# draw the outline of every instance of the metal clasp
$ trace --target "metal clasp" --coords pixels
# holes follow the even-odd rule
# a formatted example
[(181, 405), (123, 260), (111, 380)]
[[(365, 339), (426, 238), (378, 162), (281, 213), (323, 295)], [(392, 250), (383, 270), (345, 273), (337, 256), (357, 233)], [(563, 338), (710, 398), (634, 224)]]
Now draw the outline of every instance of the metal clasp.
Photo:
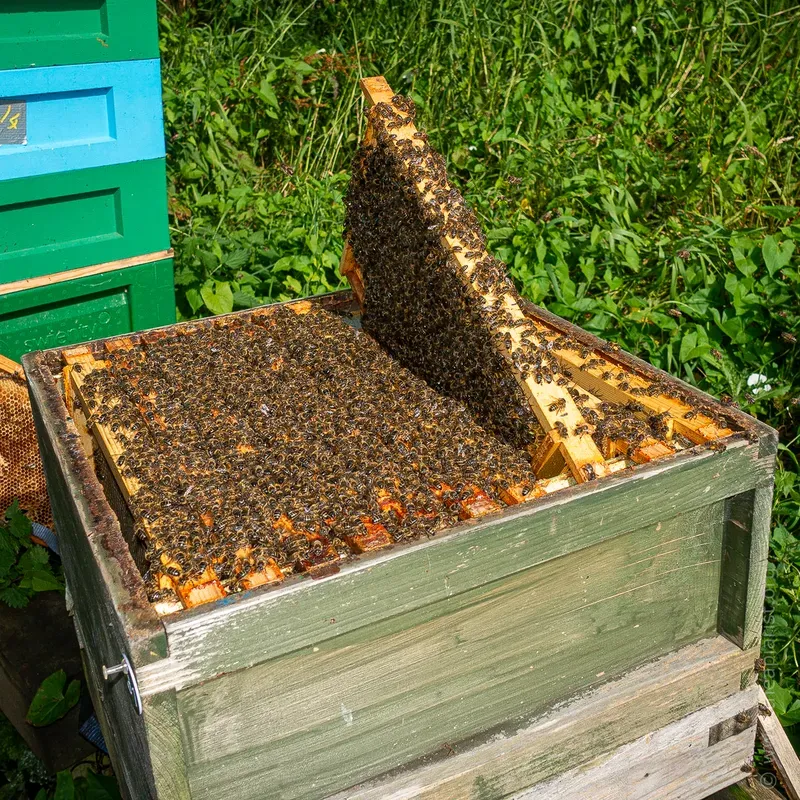
[(135, 673), (129, 660), (125, 654), (121, 655), (122, 660), (119, 664), (109, 667), (103, 664), (102, 669), (103, 678), (107, 682), (112, 682), (117, 675), (124, 674), (126, 677), (127, 687), (139, 715), (143, 713), (142, 702)]

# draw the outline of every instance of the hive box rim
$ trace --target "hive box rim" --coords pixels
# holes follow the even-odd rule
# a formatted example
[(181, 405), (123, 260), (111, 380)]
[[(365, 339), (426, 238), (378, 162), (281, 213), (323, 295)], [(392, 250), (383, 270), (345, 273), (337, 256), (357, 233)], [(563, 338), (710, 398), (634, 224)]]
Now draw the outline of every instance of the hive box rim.
[[(421, 552), (472, 536), (502, 520), (510, 520), (545, 511), (581, 498), (600, 493), (629, 482), (647, 479), (679, 467), (725, 456), (699, 446), (647, 464), (635, 465), (615, 475), (558, 490), (550, 495), (507, 508), (478, 520), (467, 521), (441, 532), (429, 540), (396, 545), (385, 551), (361, 555), (340, 567), (338, 573), (317, 579), (296, 576), (276, 586), (264, 586), (161, 618), (147, 600), (141, 575), (135, 564), (118, 522), (92, 467), (78, 442), (78, 433), (63, 401), (52, 366), (66, 347), (26, 353), (22, 360), (32, 394), (38, 395), (40, 409), (50, 416), (48, 422), (57, 424), (57, 436), (72, 441), (73, 447), (62, 448), (60, 455), (70, 462), (62, 464), (84, 489), (80, 501), (85, 518), (85, 529), (94, 532), (93, 541), (100, 546), (109, 584), (116, 595), (119, 612), (134, 644), (139, 644), (134, 661), (143, 664), (158, 661), (167, 656), (165, 644), (156, 644), (170, 632), (203, 619), (207, 625), (226, 617), (233, 611), (278, 602), (283, 598), (307, 591), (308, 586), (343, 581), (414, 552)], [(695, 397), (718, 408), (737, 423), (745, 433), (730, 437), (729, 451), (747, 448), (746, 432), (757, 441), (759, 458), (775, 455), (778, 432), (737, 409), (723, 407), (715, 399), (622, 351), (616, 351), (614, 357), (650, 374), (667, 377)], [(560, 318), (530, 304), (529, 308), (546, 321), (567, 333), (577, 336), (589, 346), (598, 347), (602, 341)], [(353, 305), (353, 295), (346, 290), (308, 298), (326, 308), (342, 310)], [(192, 326), (208, 324), (217, 316), (159, 327), (151, 330), (165, 330), (183, 325)], [(89, 344), (98, 347), (106, 342), (122, 338), (136, 338), (137, 333), (99, 339)], [(221, 317), (248, 317), (263, 307), (235, 312)], [(285, 305), (293, 301), (268, 306)]]

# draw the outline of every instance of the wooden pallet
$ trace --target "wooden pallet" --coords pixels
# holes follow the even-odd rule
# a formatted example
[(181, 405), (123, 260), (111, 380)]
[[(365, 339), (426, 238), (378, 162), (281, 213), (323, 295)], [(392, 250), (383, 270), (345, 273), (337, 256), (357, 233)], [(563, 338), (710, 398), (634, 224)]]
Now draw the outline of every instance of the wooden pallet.
[[(565, 463), (574, 479), (581, 482), (608, 474), (608, 459), (624, 454), (635, 463), (643, 463), (672, 454), (678, 449), (671, 441), (673, 430), (696, 444), (705, 443), (730, 435), (733, 431), (720, 425), (676, 398), (650, 393), (651, 381), (622, 367), (615, 361), (612, 346), (605, 352), (560, 348), (553, 351), (585, 398), (585, 408), (597, 408), (603, 401), (623, 405), (637, 401), (649, 414), (666, 414), (669, 419), (669, 431), (664, 440), (647, 439), (629, 453), (625, 442), (608, 442), (600, 449), (591, 437), (596, 427), (586, 420), (579, 405), (569, 392), (569, 386), (561, 386), (556, 382), (539, 384), (531, 377), (524, 377), (513, 365), (510, 354), (522, 341), (517, 327), (504, 327), (500, 332), (510, 337), (511, 348), (499, 347), (545, 433), (545, 440), (531, 459), (538, 476), (549, 477), (557, 475)], [(494, 306), (497, 294), (484, 292), (473, 279), (476, 263), (489, 256), (487, 251), (467, 253), (459, 239), (445, 234), (441, 240), (469, 290), (481, 296), (484, 306)], [(503, 293), (501, 308), (512, 321), (527, 319), (533, 322), (541, 341), (561, 336), (544, 322), (525, 312), (511, 293)], [(340, 269), (349, 282), (362, 308), (365, 300), (364, 279), (349, 241), (346, 237)], [(360, 84), (368, 106), (384, 103), (400, 113), (393, 102), (394, 92), (383, 77), (362, 79)], [(413, 123), (392, 129), (396, 141), (409, 141), (418, 149), (423, 147)], [(432, 204), (438, 202), (422, 181), (417, 187), (421, 203)], [(364, 140), (367, 145), (375, 143), (375, 132), (368, 122)]]

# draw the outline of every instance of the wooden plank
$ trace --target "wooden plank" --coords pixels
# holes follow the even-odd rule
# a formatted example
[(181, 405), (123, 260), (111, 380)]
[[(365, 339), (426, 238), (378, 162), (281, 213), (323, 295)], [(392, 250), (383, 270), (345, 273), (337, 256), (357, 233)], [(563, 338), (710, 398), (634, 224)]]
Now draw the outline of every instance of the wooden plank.
[(756, 646), (760, 640), (763, 617), (763, 610), (769, 542), (772, 495), (773, 488), (771, 483), (736, 495), (727, 501), (725, 538), (723, 544), (723, 576), (720, 584), (719, 631), (745, 650)]
[(358, 302), (362, 309), (364, 304), (365, 290), (362, 274), (355, 260), (352, 248), (348, 240), (345, 238), (340, 267), (340, 274), (347, 279)]
[(780, 780), (782, 786), (790, 800), (800, 800), (800, 761), (783, 727), (775, 714), (763, 689), (759, 686), (759, 701), (758, 734), (767, 755)]
[[(284, 799), (323, 795), (436, 750), (457, 731), (460, 739), (535, 713), (619, 675), (626, 670), (714, 632), (722, 529), (722, 502), (518, 573), (509, 578), (265, 663), (179, 692), (178, 705), (193, 796), (210, 797), (226, 789), (235, 797), (254, 797), (256, 776)], [(302, 753), (305, 757), (303, 775), (286, 775), (284, 764), (296, 763)], [(255, 742), (249, 727), (261, 719), (260, 736)]]
[(162, 800), (191, 800), (181, 740), (175, 691), (166, 693), (143, 699), (143, 715), (152, 757), (153, 776), (158, 796)]
[[(92, 426), (92, 434), (103, 454), (118, 486), (128, 504), (140, 488), (139, 482), (132, 476), (125, 476), (120, 469), (120, 458), (124, 456), (125, 450), (120, 440), (112, 431), (110, 426), (97, 423)], [(83, 409), (92, 412), (100, 410), (94, 408), (84, 389), (85, 380), (92, 371), (106, 368), (106, 363), (95, 358), (83, 348), (75, 348), (66, 353), (65, 383), (71, 387), (71, 394)], [(109, 411), (113, 409), (115, 403), (111, 402), (104, 410)]]
[[(697, 444), (729, 436), (733, 431), (729, 428), (718, 425), (709, 417), (695, 411), (693, 407), (675, 398), (665, 396), (662, 392), (653, 396), (646, 393), (653, 382), (616, 362), (608, 347), (601, 353), (595, 351), (583, 352), (566, 348), (554, 348), (553, 352), (570, 372), (574, 381), (603, 399), (623, 405), (630, 402), (639, 402), (654, 414), (669, 413), (674, 429)], [(556, 333), (545, 323), (529, 312), (527, 316), (544, 336), (549, 334), (552, 339)], [(591, 360), (604, 362), (593, 367)]]
[(103, 717), (114, 723), (103, 726), (106, 740), (115, 757), (117, 774), (124, 796), (148, 800), (156, 795), (145, 727), (132, 702), (124, 681), (105, 685), (100, 668), (120, 663), (122, 653), (126, 653), (135, 667), (164, 658), (167, 648), (164, 630), (144, 593), (140, 577), (115, 518), (91, 469), (83, 457), (77, 434), (41, 354), (34, 354), (23, 358), (32, 399), (32, 407), (54, 515), (59, 520), (59, 541), (66, 574), (81, 578), (70, 582), (70, 592), (74, 602), (76, 620), (80, 620), (81, 638), (88, 648), (85, 661), (87, 678), (95, 698), (102, 698)]
[[(448, 753), (443, 749), (419, 765), (413, 765), (383, 780), (379, 779), (334, 796), (329, 800), (383, 800), (415, 797), (421, 800), (448, 800), (455, 797), (500, 797), (568, 770), (587, 760), (609, 761), (615, 746), (643, 735), (645, 740), (664, 726), (723, 697), (735, 700), (738, 707), (745, 707), (752, 697), (742, 697), (737, 693), (734, 660), (745, 660), (736, 650), (725, 651), (719, 639), (690, 646), (635, 671), (537, 720), (527, 727)], [(648, 771), (649, 758), (638, 770), (635, 762), (628, 760), (628, 778), (615, 787), (622, 792), (629, 780)], [(577, 791), (569, 798), (595, 798), (594, 794)], [(705, 720), (699, 728), (707, 738), (711, 720)], [(662, 800), (663, 796), (658, 792), (647, 796), (649, 800)], [(482, 788), (495, 790), (479, 796), (476, 790)], [(747, 753), (752, 753), (752, 738), (748, 737)], [(586, 768), (576, 768), (576, 774), (586, 773)], [(725, 683), (715, 684), (723, 674)], [(601, 753), (610, 754), (602, 758), (595, 758)], [(702, 651), (707, 658), (697, 657)]]
[[(566, 487), (551, 495), (515, 506), (487, 521), (468, 522), (429, 541), (364, 556), (354, 562), (341, 565), (339, 573), (316, 582), (296, 581), (281, 587), (229, 598), (224, 606), (200, 609), (165, 620), (170, 643), (170, 656), (156, 667), (140, 670), (141, 690), (154, 693), (184, 686), (310, 646), (398, 614), (423, 607), (547, 561), (647, 525), (662, 523), (689, 509), (703, 507), (769, 480), (775, 463), (772, 455), (760, 461), (759, 446), (739, 442), (722, 453), (705, 452), (635, 467), (628, 472), (594, 484)], [(266, 629), (272, 632), (268, 638), (259, 633)]]
[(708, 729), (715, 724), (742, 711), (754, 696), (752, 690), (735, 694), (643, 737), (588, 765), (573, 769), (561, 776), (515, 795), (513, 800), (573, 800), (578, 797), (594, 800), (693, 800), (739, 779), (742, 774), (742, 765), (753, 751), (754, 727), (713, 746), (708, 745)]
[(21, 365), (14, 361), (0, 354), (0, 370), (23, 380), (25, 379), (24, 372)]
[[(546, 434), (553, 430), (558, 422), (566, 426), (570, 434), (559, 439), (557, 448), (551, 448), (548, 452), (551, 457), (556, 450), (562, 454), (576, 480), (582, 482), (606, 475), (605, 460), (591, 437), (592, 426), (587, 425), (577, 406), (565, 388), (554, 381), (537, 383), (533, 376), (526, 377), (515, 367), (511, 356), (516, 349), (523, 346), (521, 330), (512, 323), (524, 320), (525, 315), (511, 292), (484, 291), (475, 278), (476, 264), (489, 255), (485, 249), (479, 253), (464, 247), (464, 242), (450, 235), (443, 235), (441, 240), (444, 247), (449, 250), (452, 260), (459, 265), (458, 274), (469, 290), (483, 299), (483, 303), (502, 311), (512, 324), (499, 327), (499, 335), (505, 335), (511, 344), (497, 346)], [(393, 92), (383, 76), (362, 79), (360, 85), (369, 105), (385, 103), (393, 107)], [(347, 242), (342, 260), (343, 275), (355, 274), (356, 296), (363, 290), (363, 281), (360, 270), (356, 270), (354, 257)], [(425, 145), (415, 136), (417, 129), (410, 123), (391, 130), (397, 141), (409, 141), (418, 149)], [(416, 184), (421, 203), (441, 205), (431, 188), (426, 191), (424, 180)], [(439, 187), (444, 193), (453, 187)]]

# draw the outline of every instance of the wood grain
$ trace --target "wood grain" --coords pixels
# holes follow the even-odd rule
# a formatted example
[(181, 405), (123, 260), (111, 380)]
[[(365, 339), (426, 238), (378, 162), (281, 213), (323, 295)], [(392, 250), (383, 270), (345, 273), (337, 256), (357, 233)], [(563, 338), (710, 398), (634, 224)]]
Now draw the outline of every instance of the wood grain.
[(515, 795), (513, 800), (574, 800), (579, 797), (594, 800), (699, 800), (710, 792), (739, 780), (742, 774), (742, 766), (752, 754), (755, 731), (754, 727), (710, 747), (708, 743), (708, 729), (715, 724), (742, 711), (754, 697), (754, 690), (735, 694), (620, 748), (610, 756), (594, 759), (591, 765), (572, 769), (558, 778)]
[(771, 484), (749, 490), (728, 499), (726, 511), (726, 528), (723, 549), (723, 574), (720, 586), (719, 631), (745, 650), (752, 647), (760, 640), (762, 624), (771, 512), (772, 488)]
[(175, 257), (172, 248), (147, 254), (103, 263), (36, 277), (0, 284), (0, 296), (3, 295), (89, 276), (103, 274), (109, 272)]
[[(689, 642), (715, 633), (722, 531), (722, 502), (649, 526), (406, 614), (399, 615), (255, 667), (178, 692), (178, 708), (193, 796), (211, 797), (226, 789), (239, 798), (256, 797), (248, 787), (260, 775), (285, 800), (318, 796), (424, 756), (455, 736), (461, 739), (538, 712)], [(294, 763), (304, 758), (303, 775), (287, 776), (281, 765)], [(262, 733), (254, 741), (249, 728), (255, 721)]]
[[(418, 763), (331, 796), (330, 800), (450, 800), (454, 798), (505, 797), (575, 769), (583, 773), (586, 768), (579, 765), (608, 761), (617, 747), (645, 736), (727, 697), (738, 710), (752, 703), (752, 696), (738, 691), (739, 672), (756, 653), (744, 653), (720, 636), (683, 648), (634, 671), (524, 725), (451, 747), (452, 753), (443, 746)], [(628, 761), (628, 777), (634, 777), (638, 766), (646, 773), (648, 763)], [(596, 800), (592, 794), (577, 793), (566, 797)], [(707, 739), (709, 725), (700, 728)], [(752, 753), (752, 735), (747, 746)], [(662, 800), (656, 793), (651, 800)]]
[(763, 689), (759, 687), (759, 698), (760, 710), (758, 718), (758, 734), (767, 755), (778, 777), (783, 788), (790, 800), (800, 800), (800, 761), (783, 727), (775, 714)]

